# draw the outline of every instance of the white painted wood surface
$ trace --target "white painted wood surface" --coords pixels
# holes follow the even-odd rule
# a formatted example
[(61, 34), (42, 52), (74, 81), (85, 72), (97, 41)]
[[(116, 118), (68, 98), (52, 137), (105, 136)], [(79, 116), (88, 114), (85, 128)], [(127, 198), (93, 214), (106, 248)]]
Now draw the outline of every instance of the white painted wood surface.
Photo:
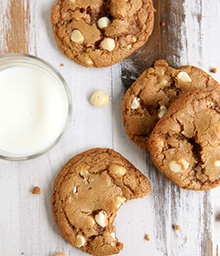
[[(71, 122), (68, 130), (60, 143), (47, 153), (37, 159), (21, 162), (0, 161), (0, 256), (52, 256), (59, 252), (65, 252), (67, 256), (75, 255), (80, 256), (85, 254), (74, 248), (63, 239), (52, 217), (50, 201), (54, 179), (61, 168), (70, 157), (82, 151), (95, 147), (107, 147), (115, 149), (127, 158), (138, 168), (150, 178), (154, 193), (146, 198), (129, 202), (121, 208), (115, 221), (118, 238), (124, 242), (124, 248), (120, 256), (217, 256), (220, 245), (220, 221), (216, 222), (216, 217), (220, 212), (220, 188), (205, 192), (186, 191), (178, 188), (165, 179), (152, 165), (149, 156), (128, 139), (122, 124), (121, 113), (121, 101), (125, 90), (122, 82), (121, 75), (126, 63), (135, 61), (130, 59), (111, 67), (100, 69), (87, 69), (72, 62), (59, 52), (53, 37), (50, 22), (50, 10), (55, 1), (51, 0), (38, 1), (34, 0), (0, 0), (0, 50), (1, 54), (9, 52), (27, 52), (42, 58), (52, 64), (64, 76), (71, 90), (73, 105), (73, 112)], [(161, 35), (167, 40), (168, 47), (173, 51), (163, 52), (163, 57), (176, 66), (188, 64), (198, 66), (208, 72), (213, 67), (218, 67), (218, 72), (212, 75), (220, 82), (220, 0), (207, 0), (163, 1), (154, 1), (156, 5), (162, 8), (155, 14), (166, 22), (166, 17), (172, 17), (173, 24), (166, 24), (166, 33)], [(89, 102), (89, 97), (95, 89), (104, 89), (111, 97), (111, 102), (107, 107), (99, 109), (93, 107)], [(42, 190), (41, 195), (34, 195), (30, 192), (34, 186), (39, 186)], [(174, 22), (181, 14), (184, 21), (180, 26)], [(174, 223), (180, 225), (181, 229), (175, 232), (173, 228)], [(169, 33), (176, 34), (177, 39), (170, 41)], [(166, 5), (173, 11), (169, 14), (161, 11), (166, 9)], [(145, 234), (150, 234), (150, 242), (144, 239)], [(136, 74), (140, 71), (134, 68)]]

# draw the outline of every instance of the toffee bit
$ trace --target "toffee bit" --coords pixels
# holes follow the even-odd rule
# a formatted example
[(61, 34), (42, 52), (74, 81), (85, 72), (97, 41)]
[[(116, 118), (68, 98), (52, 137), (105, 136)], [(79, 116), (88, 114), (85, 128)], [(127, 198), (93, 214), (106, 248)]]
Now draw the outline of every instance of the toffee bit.
[(220, 221), (220, 213), (218, 213), (216, 217), (216, 221)]

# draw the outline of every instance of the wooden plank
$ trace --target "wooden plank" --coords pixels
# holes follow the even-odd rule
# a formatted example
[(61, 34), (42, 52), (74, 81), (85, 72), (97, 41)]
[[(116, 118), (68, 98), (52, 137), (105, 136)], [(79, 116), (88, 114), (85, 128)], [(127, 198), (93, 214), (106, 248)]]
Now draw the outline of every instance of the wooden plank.
[[(213, 243), (213, 212), (212, 192), (198, 192), (186, 191), (178, 188), (169, 182), (153, 167), (149, 157), (147, 157), (148, 175), (153, 185), (152, 203), (152, 209), (154, 217), (153, 233), (154, 241), (154, 245), (157, 253), (154, 255), (196, 255), (200, 256), (215, 255), (216, 247)], [(162, 58), (166, 59), (171, 66), (176, 67), (187, 64), (196, 65), (202, 69), (204, 64), (204, 67), (208, 73), (205, 55), (208, 51), (203, 47), (208, 41), (208, 37), (204, 38), (204, 32), (208, 33), (207, 25), (204, 21), (204, 12), (208, 12), (210, 16), (215, 13), (215, 19), (219, 14), (214, 10), (216, 6), (201, 0), (191, 1), (167, 1), (153, 1), (156, 9), (154, 31), (146, 45), (121, 63), (122, 75), (122, 84), (126, 90), (139, 75), (156, 60)], [(173, 230), (172, 225), (179, 224), (181, 228), (180, 232)], [(165, 23), (161, 27), (161, 22)], [(214, 55), (212, 60), (216, 59)]]
[[(154, 28), (153, 32), (148, 41), (142, 48), (138, 50), (129, 57), (121, 62), (122, 70), (122, 79), (124, 88), (128, 88), (131, 84), (146, 68), (151, 66), (155, 60), (160, 59), (166, 59), (170, 65), (175, 67), (180, 65), (180, 55), (182, 47), (182, 26), (184, 23), (185, 16), (183, 4), (184, 0), (174, 1), (168, 0), (164, 1), (156, 0), (154, 1), (155, 13), (155, 21)], [(160, 23), (162, 22), (166, 23), (163, 25)]]
[[(125, 246), (120, 256), (146, 255), (155, 256), (217, 256), (220, 242), (220, 224), (216, 220), (216, 216), (220, 211), (219, 188), (208, 192), (200, 192), (186, 191), (178, 188), (164, 178), (153, 166), (148, 154), (129, 140), (122, 125), (121, 110), (121, 101), (125, 91), (144, 69), (152, 65), (153, 61), (160, 58), (165, 58), (171, 65), (176, 66), (187, 63), (200, 66), (208, 71), (213, 65), (220, 68), (220, 37), (216, 31), (220, 31), (220, 2), (216, 3), (211, 0), (179, 0), (175, 1), (167, 0), (154, 0), (155, 10), (155, 27), (152, 35), (146, 45), (121, 63), (105, 69), (87, 69), (74, 63), (59, 52), (53, 37), (49, 17), (51, 8), (55, 1), (2, 0), (0, 4), (0, 53), (15, 52), (22, 52), (34, 54), (45, 59), (58, 69), (68, 82), (73, 100), (73, 115), (70, 126), (63, 140), (49, 152), (37, 159), (25, 162), (10, 162), (0, 161), (0, 198), (1, 204), (0, 213), (2, 217), (0, 221), (0, 243), (1, 253), (5, 255), (34, 255), (53, 256), (57, 252), (65, 252), (67, 256), (74, 255), (86, 255), (73, 247), (63, 239), (53, 219), (50, 204), (50, 199), (54, 179), (62, 165), (73, 155), (89, 148), (98, 146), (103, 147), (111, 147), (120, 152), (148, 176), (152, 183), (153, 193), (148, 197), (130, 202), (121, 208), (116, 220), (117, 236), (124, 242)], [(91, 106), (88, 99), (93, 91), (102, 88), (112, 97), (110, 103), (106, 108), (97, 110)], [(34, 185), (40, 185), (43, 194), (34, 197), (31, 191)], [(146, 232), (150, 235), (150, 241), (143, 240)], [(174, 224), (180, 225), (180, 231), (173, 230)], [(161, 26), (160, 21), (165, 21), (165, 26)], [(220, 80), (219, 73), (213, 75)]]
[(2, 34), (4, 35), (3, 40), (4, 44), (2, 45), (1, 46), (1, 53), (17, 52), (22, 53), (28, 53), (28, 45), (29, 39), (28, 41), (29, 29), (29, 5), (28, 1), (22, 0), (10, 0), (12, 1), (7, 1), (8, 5), (4, 4), (7, 2), (1, 5), (2, 11), (2, 13), (1, 11), (3, 21)]

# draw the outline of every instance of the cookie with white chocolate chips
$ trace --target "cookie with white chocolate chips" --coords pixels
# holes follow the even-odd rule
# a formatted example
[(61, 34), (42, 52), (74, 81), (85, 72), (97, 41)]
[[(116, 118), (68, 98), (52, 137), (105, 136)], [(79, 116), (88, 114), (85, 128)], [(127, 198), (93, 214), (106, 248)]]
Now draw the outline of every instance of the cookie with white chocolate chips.
[(193, 190), (208, 190), (220, 185), (220, 87), (215, 88), (200, 88), (182, 95), (178, 99), (172, 103), (164, 116), (159, 120), (149, 138), (149, 151), (155, 166), (170, 180), (181, 188)]
[(194, 89), (212, 86), (216, 87), (220, 86), (218, 82), (204, 71), (199, 68), (192, 66), (183, 66), (177, 69), (170, 67), (165, 60), (159, 60), (154, 63), (153, 67), (146, 69), (137, 79), (126, 92), (123, 98), (122, 105), (122, 110), (123, 122), (126, 131), (130, 139), (143, 149), (148, 150), (148, 139), (156, 123), (165, 113), (169, 107), (170, 104), (180, 95)]
[(113, 224), (114, 219), (118, 210), (123, 203), (131, 199), (143, 197), (151, 192), (150, 184), (147, 178), (126, 159), (123, 156), (111, 149), (101, 148), (96, 148), (81, 153), (75, 156), (67, 162), (58, 175), (55, 181), (52, 198), (52, 208), (55, 219), (64, 237), (74, 246), (79, 248), (83, 251), (93, 255), (100, 256), (115, 254), (119, 253), (124, 245), (115, 237), (115, 228)]
[(102, 67), (109, 66), (120, 61), (128, 56), (136, 50), (145, 44), (153, 30), (154, 20), (154, 9), (152, 0), (132, 0), (128, 1), (122, 0), (59, 0), (53, 7), (51, 13), (51, 19), (53, 31), (59, 48), (66, 56), (80, 64), (87, 67)]

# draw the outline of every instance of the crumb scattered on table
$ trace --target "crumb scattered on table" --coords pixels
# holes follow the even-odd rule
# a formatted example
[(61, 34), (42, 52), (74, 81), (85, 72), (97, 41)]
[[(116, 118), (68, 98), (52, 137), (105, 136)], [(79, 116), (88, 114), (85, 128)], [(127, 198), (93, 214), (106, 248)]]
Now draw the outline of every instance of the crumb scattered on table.
[(175, 231), (179, 231), (181, 229), (179, 225), (175, 224), (174, 226), (173, 224), (173, 227)]
[(37, 186), (35, 186), (32, 191), (32, 194), (40, 194), (41, 192), (41, 188)]
[(215, 73), (217, 73), (217, 69), (218, 68), (214, 67), (210, 69), (210, 72)]
[(145, 234), (145, 240), (150, 241), (150, 235), (149, 234)]
[(62, 63), (60, 63), (60, 66), (63, 67), (65, 65)]
[(220, 221), (220, 213), (218, 213), (216, 217), (216, 221)]
[(56, 253), (55, 256), (66, 256), (66, 254), (64, 253)]
[(163, 21), (161, 21), (160, 24), (161, 27), (165, 27), (166, 25), (167, 24)]

